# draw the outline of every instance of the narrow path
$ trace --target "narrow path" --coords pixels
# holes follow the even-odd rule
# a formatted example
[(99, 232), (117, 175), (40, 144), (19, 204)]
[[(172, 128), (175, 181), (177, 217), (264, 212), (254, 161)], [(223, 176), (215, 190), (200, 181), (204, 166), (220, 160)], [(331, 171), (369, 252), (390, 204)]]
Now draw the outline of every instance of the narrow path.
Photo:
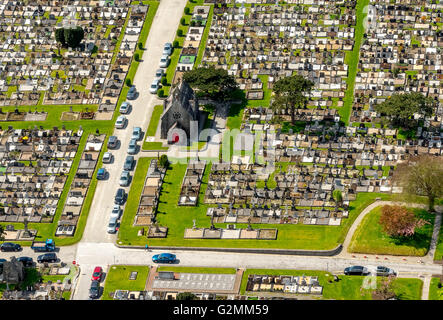
[(422, 295), (421, 300), (429, 300), (429, 296), (430, 284), (432, 278), (427, 276), (427, 277), (424, 278), (423, 281)]
[(442, 219), (442, 213), (438, 212), (435, 217), (434, 228), (431, 241), (430, 248), (426, 256), (425, 255), (425, 259), (432, 261), (434, 260), (434, 257), (439, 237)]

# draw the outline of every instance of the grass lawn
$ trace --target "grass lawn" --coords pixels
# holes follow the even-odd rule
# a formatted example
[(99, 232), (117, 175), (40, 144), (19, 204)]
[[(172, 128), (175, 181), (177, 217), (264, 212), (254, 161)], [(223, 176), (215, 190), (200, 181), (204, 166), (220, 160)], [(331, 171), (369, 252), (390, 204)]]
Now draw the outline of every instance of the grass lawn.
[[(258, 269), (248, 269), (244, 272), (240, 290), (240, 294), (245, 294), (246, 287), (247, 283), (248, 275), (252, 274), (263, 275), (285, 275), (300, 276), (304, 275), (309, 276), (317, 276), (320, 284), (323, 288), (323, 292), (319, 299), (350, 300), (371, 300), (371, 289), (362, 289), (363, 281), (365, 277), (361, 276), (349, 276), (339, 275), (340, 281), (329, 283), (329, 279), (333, 279), (332, 273), (321, 271), (299, 270), (280, 270)], [(398, 295), (399, 299), (406, 300), (419, 300), (421, 295), (422, 285), (422, 281), (418, 279), (396, 278), (393, 285), (395, 293)], [(250, 295), (254, 295), (258, 293), (254, 293), (251, 292)], [(380, 281), (380, 277), (378, 277), (377, 281)]]
[[(106, 281), (105, 279), (104, 289), (101, 300), (114, 300), (110, 295), (117, 290), (142, 291), (146, 288), (145, 287), (149, 272), (149, 266), (124, 266), (111, 266), (106, 275)], [(130, 275), (132, 271), (138, 272), (136, 280), (129, 280)]]
[(378, 207), (373, 210), (365, 217), (356, 231), (349, 247), (349, 252), (375, 254), (407, 255), (408, 256), (423, 256), (428, 252), (433, 228), (434, 215), (429, 213), (425, 210), (419, 209), (412, 209), (416, 215), (430, 223), (417, 230), (414, 236), (409, 239), (396, 239), (388, 236), (383, 230), (379, 222), (381, 214), (381, 207)]
[[(258, 246), (266, 248), (308, 249), (327, 250), (335, 248), (338, 244), (342, 243), (350, 226), (361, 211), (378, 197), (388, 200), (388, 195), (372, 193), (361, 193), (357, 196), (357, 200), (351, 203), (349, 218), (343, 220), (341, 226), (334, 226), (306, 225), (298, 224), (294, 225), (284, 224), (271, 225), (265, 224), (252, 226), (256, 228), (279, 228), (277, 240), (225, 240), (183, 239), (185, 229), (193, 226), (193, 219), (196, 219), (197, 227), (210, 227), (210, 219), (205, 215), (209, 205), (203, 203), (203, 198), (209, 176), (208, 166), (202, 180), (202, 186), (200, 190), (199, 203), (198, 207), (181, 207), (177, 205), (182, 181), (186, 168), (186, 164), (171, 164), (166, 174), (157, 214), (157, 220), (161, 226), (169, 227), (167, 239), (149, 239), (150, 246), (172, 246), (211, 247), (237, 247), (254, 248)], [(132, 227), (149, 162), (147, 159), (141, 158), (138, 163), (121, 226), (118, 236), (119, 244), (144, 246), (147, 238), (137, 236), (137, 232), (141, 227)], [(246, 228), (247, 224), (237, 224), (237, 228)], [(226, 227), (226, 224), (216, 224), (217, 227)]]
[(342, 120), (346, 125), (348, 124), (350, 115), (352, 110), (354, 98), (354, 90), (355, 78), (357, 74), (360, 51), (360, 48), (363, 37), (364, 32), (365, 32), (363, 24), (365, 14), (362, 10), (369, 4), (369, 0), (361, 0), (357, 2), (356, 11), (357, 19), (354, 37), (354, 47), (352, 51), (347, 53), (346, 56), (345, 62), (348, 66), (347, 89), (345, 95), (344, 101), (344, 105), (339, 110), (339, 114)]
[(147, 129), (147, 131), (146, 135), (149, 136), (155, 136), (155, 135), (158, 125), (160, 118), (163, 112), (163, 105), (156, 105), (152, 113), (149, 125)]
[(157, 271), (168, 271), (180, 273), (201, 273), (222, 274), (234, 274), (236, 273), (236, 269), (232, 268), (214, 268), (192, 267), (176, 267), (166, 266), (162, 266), (157, 269)]
[(443, 258), (443, 222), (440, 228), (439, 236), (435, 252), (434, 259), (435, 260), (442, 260)]
[(440, 283), (440, 279), (436, 277), (433, 277), (431, 280), (429, 294), (429, 300), (443, 300), (443, 288), (438, 288), (438, 284)]
[(164, 151), (170, 149), (167, 147), (163, 147), (163, 143), (161, 142), (148, 142), (144, 141), (142, 146), (142, 150), (146, 150), (157, 151), (157, 150)]

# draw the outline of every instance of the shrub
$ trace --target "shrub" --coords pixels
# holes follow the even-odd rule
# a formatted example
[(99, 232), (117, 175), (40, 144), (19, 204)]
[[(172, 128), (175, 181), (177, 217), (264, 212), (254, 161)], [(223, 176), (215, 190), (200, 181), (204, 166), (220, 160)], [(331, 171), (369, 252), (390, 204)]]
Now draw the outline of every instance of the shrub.
[(176, 39), (173, 43), (173, 47), (176, 48), (180, 47), (179, 46), (179, 43)]
[(137, 53), (135, 53), (134, 57), (135, 61), (139, 61), (139, 54)]
[(131, 79), (127, 78), (125, 83), (127, 83), (125, 84), (129, 87), (131, 87)]
[(184, 9), (184, 13), (187, 15), (191, 14), (190, 13), (190, 8), (189, 7), (185, 7)]
[(167, 85), (167, 79), (164, 75), (164, 77), (162, 77), (161, 82), (162, 85), (165, 86)]
[(162, 156), (161, 154), (159, 161), (159, 165), (162, 167), (167, 167), (169, 163), (167, 155), (163, 154)]
[(185, 18), (181, 18), (180, 22), (181, 24), (181, 25), (185, 26), (186, 24), (186, 19)]
[(177, 36), (182, 37), (183, 35), (183, 30), (182, 29), (178, 29), (177, 32)]
[(138, 44), (138, 47), (141, 51), (143, 49), (143, 45), (140, 41)]
[(158, 93), (158, 97), (161, 97), (159, 98), (164, 97), (164, 89), (160, 89), (160, 91), (159, 89), (157, 95)]

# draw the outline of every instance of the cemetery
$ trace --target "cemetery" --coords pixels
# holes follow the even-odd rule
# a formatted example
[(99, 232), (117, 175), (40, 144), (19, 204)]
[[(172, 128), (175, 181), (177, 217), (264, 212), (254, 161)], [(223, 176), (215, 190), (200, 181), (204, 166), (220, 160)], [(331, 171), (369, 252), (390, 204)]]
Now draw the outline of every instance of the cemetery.
[(322, 287), (318, 281), (318, 277), (312, 276), (286, 276), (282, 275), (278, 276), (254, 275), (249, 275), (247, 284), (246, 291), (255, 292), (277, 292), (297, 294), (322, 294)]
[[(47, 1), (0, 2), (0, 44), (1, 50), (0, 105), (35, 105), (40, 101), (45, 105), (81, 104), (88, 105), (99, 105), (98, 112), (110, 112), (107, 120), (111, 118), (131, 62), (133, 53), (143, 26), (148, 8), (148, 5), (131, 5), (130, 1), (122, 0), (107, 1), (103, 0), (78, 1), (74, 2), (60, 0)], [(61, 48), (54, 35), (55, 29), (81, 27), (86, 36), (77, 48)]]
[(434, 135), (433, 131), (439, 132), (441, 128), (443, 91), (441, 84), (443, 80), (441, 56), (441, 49), (443, 45), (443, 37), (441, 33), (441, 28), (443, 4), (426, 1), (414, 1), (413, 5), (408, 1), (396, 1), (395, 5), (388, 1), (370, 1), (371, 9), (368, 14), (369, 25), (361, 47), (357, 76), (355, 80), (355, 99), (350, 122), (370, 122), (377, 121), (377, 114), (374, 109), (374, 104), (398, 93), (418, 92), (438, 100), (440, 104), (433, 117), (424, 120), (424, 125), (416, 136)]
[[(1, 138), (0, 148), (1, 148), (0, 185), (2, 204), (0, 211), (0, 222), (11, 223), (27, 221), (33, 223), (52, 223), (59, 201), (67, 179), (70, 173), (73, 160), (76, 155), (80, 140), (82, 136), (82, 131), (60, 130), (55, 128), (51, 130), (43, 130), (35, 129), (31, 130), (15, 129), (2, 130), (0, 134)], [(7, 236), (13, 236), (13, 229), (11, 234)]]

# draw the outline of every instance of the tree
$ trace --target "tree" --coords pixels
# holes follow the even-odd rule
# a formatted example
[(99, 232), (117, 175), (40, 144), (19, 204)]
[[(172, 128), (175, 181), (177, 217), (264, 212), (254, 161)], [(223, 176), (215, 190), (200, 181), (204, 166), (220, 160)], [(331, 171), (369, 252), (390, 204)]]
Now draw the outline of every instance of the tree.
[(162, 156), (161, 154), (159, 161), (159, 165), (164, 168), (168, 166), (169, 165), (169, 161), (167, 155), (163, 154)]
[(181, 292), (183, 293), (178, 293), (176, 297), (176, 300), (197, 300), (197, 298), (193, 293), (187, 292)]
[(341, 190), (335, 189), (332, 194), (334, 200), (336, 204), (336, 211), (338, 211), (338, 206), (342, 204), (343, 198)]
[(139, 61), (139, 54), (137, 53), (135, 53), (134, 57), (135, 61)]
[(206, 97), (218, 101), (226, 101), (230, 99), (233, 93), (238, 87), (236, 82), (234, 76), (228, 74), (227, 70), (226, 70), (212, 66), (208, 67), (201, 67), (193, 69), (184, 73), (183, 80), (189, 84), (196, 92), (197, 96)]
[(398, 206), (394, 206), (386, 205), (381, 208), (381, 214), (379, 222), (382, 226), (384, 231), (391, 237), (409, 237), (414, 235), (416, 229), (421, 227), (428, 222), (422, 219), (417, 218), (415, 214), (411, 211), (404, 207)]
[(395, 277), (394, 276), (390, 276), (388, 277), (382, 278), (379, 285), (377, 285), (377, 288), (372, 292), (372, 296), (373, 300), (388, 300), (397, 298), (397, 296), (393, 288), (393, 282)]
[(5, 233), (4, 228), (1, 224), (0, 226), (0, 241), (3, 241), (4, 239), (4, 235)]
[(180, 21), (181, 25), (185, 26), (186, 24), (186, 20), (183, 16), (183, 19), (182, 17)]
[(435, 210), (434, 206), (436, 198), (443, 196), (443, 160), (437, 157), (428, 155), (425, 155), (411, 158), (407, 162), (399, 164), (394, 174), (394, 181), (397, 181), (403, 188), (404, 193), (408, 195), (416, 195), (425, 196), (428, 198), (429, 210), (434, 211)]
[(173, 47), (176, 48), (180, 47), (179, 46), (179, 43), (176, 39), (173, 43)]
[(55, 29), (55, 39), (57, 43), (58, 50), (58, 54), (60, 57), (60, 49), (61, 47), (66, 45), (66, 41), (64, 35), (64, 29), (62, 28), (59, 28)]
[(177, 36), (182, 37), (183, 35), (183, 30), (182, 29), (178, 29), (177, 32)]
[(275, 95), (271, 107), (274, 110), (285, 110), (290, 112), (291, 116), (291, 121), (292, 125), (295, 125), (295, 110), (302, 107), (305, 108), (308, 102), (310, 93), (314, 84), (312, 81), (306, 79), (302, 76), (298, 75), (283, 78), (276, 81), (273, 87), (273, 91)]
[(413, 118), (414, 114), (418, 114), (424, 116), (431, 116), (436, 106), (437, 102), (431, 97), (425, 97), (422, 93), (412, 92), (411, 93), (395, 94), (380, 104), (375, 105), (375, 110), (383, 116), (385, 116), (391, 121), (392, 125), (408, 129), (412, 127), (416, 122)]
[(64, 29), (64, 37), (67, 45), (72, 48), (76, 48), (84, 38), (84, 30), (80, 27), (76, 27), (78, 28), (72, 28)]
[(127, 78), (126, 81), (126, 85), (129, 87), (131, 87), (131, 79)]
[(184, 13), (187, 15), (191, 14), (190, 13), (190, 8), (189, 7), (185, 7), (184, 9)]
[(143, 45), (142, 42), (140, 42), (138, 43), (138, 47), (141, 51), (143, 49)]

